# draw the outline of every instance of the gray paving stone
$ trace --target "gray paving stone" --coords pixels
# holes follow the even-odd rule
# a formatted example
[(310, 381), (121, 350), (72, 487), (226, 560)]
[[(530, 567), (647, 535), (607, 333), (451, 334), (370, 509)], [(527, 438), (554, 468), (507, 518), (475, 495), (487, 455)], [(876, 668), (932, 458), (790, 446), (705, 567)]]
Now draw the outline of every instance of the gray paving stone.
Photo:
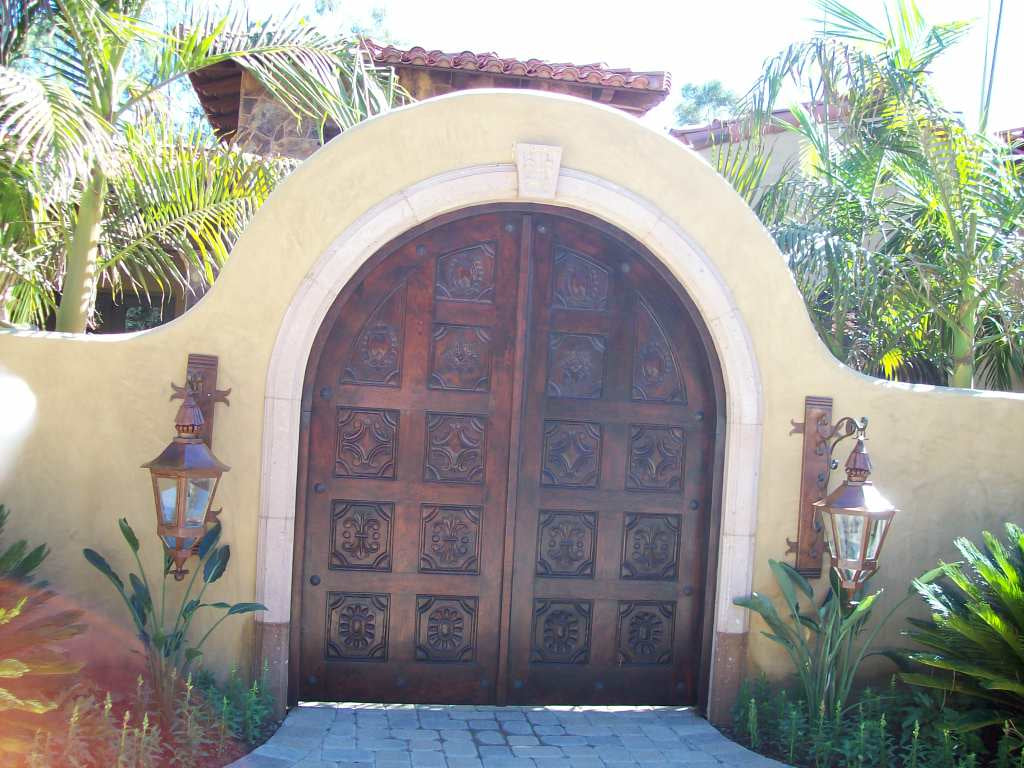
[(536, 768), (533, 759), (512, 757), (496, 757), (494, 758), (482, 758), (483, 768)]
[(635, 759), (629, 750), (622, 748), (603, 748), (596, 751), (598, 755), (605, 764), (634, 763)]
[(478, 749), (479, 753), (482, 758), (493, 757), (512, 757), (512, 752), (510, 748), (506, 746), (487, 746), (481, 745)]
[(414, 752), (412, 755), (412, 764), (413, 768), (446, 768), (447, 763), (443, 755), (438, 752)]
[(474, 734), (477, 742), (480, 744), (495, 745), (504, 745), (506, 742), (506, 736), (499, 731), (479, 731)]
[(474, 743), (465, 741), (450, 741), (443, 744), (443, 752), (446, 757), (477, 757), (477, 748)]
[(373, 753), (376, 765), (399, 766), (403, 765), (408, 766), (411, 761), (411, 752), (404, 750), (395, 750), (391, 751), (380, 751)]
[(448, 768), (482, 768), (482, 763), (479, 758), (471, 757), (447, 757)]
[(561, 735), (565, 735), (565, 728), (560, 725), (537, 725), (533, 728), (535, 733), (542, 736)]
[(325, 746), (321, 752), (323, 759), (338, 761), (372, 763), (374, 759), (373, 753), (369, 750), (352, 748), (330, 748)]
[(441, 739), (445, 741), (460, 740), (472, 740), (477, 733), (480, 733), (484, 731), (480, 731), (474, 732), (467, 729), (466, 730), (452, 729), (447, 729), (439, 732)]
[(514, 756), (519, 757), (535, 758), (538, 757), (565, 757), (558, 747), (543, 746), (524, 746), (520, 747), (512, 746)]
[(319, 744), (311, 741), (307, 747), (279, 746), (268, 742), (254, 750), (253, 754), (287, 760), (295, 762), (308, 756), (316, 749), (318, 749)]
[(279, 758), (275, 758), (264, 755), (259, 755), (251, 753), (230, 764), (232, 768), (289, 768), (295, 764), (292, 761)]
[(556, 735), (554, 736), (545, 736), (541, 737), (541, 741), (546, 745), (561, 747), (570, 746), (579, 746), (588, 744), (587, 737), (575, 735)]
[(540, 740), (535, 736), (511, 734), (506, 737), (510, 746), (540, 746)]
[(470, 719), (466, 721), (470, 730), (496, 730), (500, 727), (498, 721), (492, 718), (490, 719)]
[(442, 747), (442, 743), (438, 738), (424, 737), (422, 738), (414, 738), (409, 741), (409, 747), (410, 751), (439, 751)]
[(376, 738), (365, 739), (357, 734), (357, 741), (356, 746), (361, 749), (372, 750), (370, 751), (405, 749), (407, 746), (405, 742), (396, 739)]
[(507, 720), (509, 721), (502, 721), (501, 726), (502, 730), (510, 734), (529, 735), (533, 735), (533, 727), (529, 722), (525, 721)]

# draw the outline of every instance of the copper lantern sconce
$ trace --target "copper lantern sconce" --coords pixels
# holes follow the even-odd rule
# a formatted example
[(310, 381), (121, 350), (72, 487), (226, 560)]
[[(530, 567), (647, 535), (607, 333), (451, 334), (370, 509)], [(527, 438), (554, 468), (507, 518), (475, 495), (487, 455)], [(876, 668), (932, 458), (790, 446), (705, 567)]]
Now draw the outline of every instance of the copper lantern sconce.
[[(195, 552), (208, 524), (215, 523), (220, 510), (212, 510), (212, 503), (222, 474), (230, 469), (213, 454), (209, 446), (212, 436), (212, 409), (215, 402), (226, 402), (230, 390), (222, 391), (216, 389), (217, 357), (190, 354), (185, 387), (173, 387), (172, 399), (181, 398), (182, 402), (175, 419), (176, 436), (157, 458), (143, 465), (151, 474), (157, 520), (157, 532), (168, 556), (172, 560), (174, 578), (181, 581), (188, 572), (183, 566)], [(209, 414), (204, 416), (204, 405)]]
[[(819, 518), (831, 558), (831, 565), (839, 578), (842, 590), (847, 599), (878, 569), (878, 561), (887, 533), (898, 510), (882, 495), (869, 478), (872, 468), (866, 445), (867, 418), (856, 421), (846, 417), (837, 422), (832, 432), (833, 439), (829, 444), (829, 457), (839, 442), (848, 437), (856, 435), (855, 445), (845, 464), (846, 479), (828, 496), (813, 503), (813, 507)], [(838, 467), (838, 461), (830, 458), (830, 470)]]

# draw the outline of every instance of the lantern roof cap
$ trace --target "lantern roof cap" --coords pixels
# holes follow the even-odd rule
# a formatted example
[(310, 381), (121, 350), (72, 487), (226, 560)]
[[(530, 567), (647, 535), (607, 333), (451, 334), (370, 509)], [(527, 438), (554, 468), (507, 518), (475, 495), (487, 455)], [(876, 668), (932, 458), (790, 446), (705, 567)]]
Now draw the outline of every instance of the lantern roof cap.
[(143, 468), (160, 471), (183, 474), (192, 474), (204, 476), (218, 475), (229, 470), (231, 468), (220, 461), (200, 438), (179, 436), (174, 438), (156, 458), (142, 465)]

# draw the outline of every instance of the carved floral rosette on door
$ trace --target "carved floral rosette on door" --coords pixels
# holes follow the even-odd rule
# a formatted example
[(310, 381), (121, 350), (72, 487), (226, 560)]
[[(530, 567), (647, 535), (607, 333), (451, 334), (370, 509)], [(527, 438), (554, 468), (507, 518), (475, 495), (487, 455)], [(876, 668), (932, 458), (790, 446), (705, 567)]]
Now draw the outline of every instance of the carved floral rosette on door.
[(688, 312), (648, 259), (619, 237), (568, 218), (504, 210), (460, 218), (406, 238), (371, 261), (329, 312), (310, 361), (308, 445), (303, 460), (305, 518), (301, 568), (300, 668), (296, 679), (298, 698), (420, 702), (681, 703), (695, 698), (715, 413), (707, 358)]

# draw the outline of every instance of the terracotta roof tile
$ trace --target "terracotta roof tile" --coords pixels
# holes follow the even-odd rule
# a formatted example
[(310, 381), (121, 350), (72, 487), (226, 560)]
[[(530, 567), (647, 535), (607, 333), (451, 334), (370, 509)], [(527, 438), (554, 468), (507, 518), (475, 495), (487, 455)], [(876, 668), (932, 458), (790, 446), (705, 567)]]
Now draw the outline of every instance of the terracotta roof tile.
[(510, 76), (539, 78), (584, 83), (603, 87), (668, 92), (671, 86), (669, 73), (665, 72), (634, 72), (629, 69), (613, 69), (602, 63), (582, 65), (550, 62), (534, 58), (526, 60), (500, 57), (493, 52), (477, 53), (470, 51), (451, 53), (438, 50), (428, 50), (420, 46), (404, 49), (390, 45), (384, 46), (366, 39), (365, 44), (373, 60), (379, 64), (418, 66), (441, 69), (451, 69), (481, 71)]

